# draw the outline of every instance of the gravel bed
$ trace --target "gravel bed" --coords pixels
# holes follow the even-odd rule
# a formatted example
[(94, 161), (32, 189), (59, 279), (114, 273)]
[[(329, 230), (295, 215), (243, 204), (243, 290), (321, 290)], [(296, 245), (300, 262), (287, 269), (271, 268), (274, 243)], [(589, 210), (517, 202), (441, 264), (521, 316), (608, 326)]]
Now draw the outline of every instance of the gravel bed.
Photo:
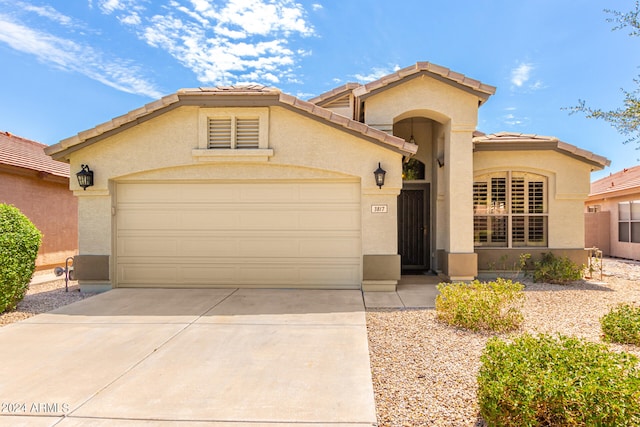
[[(476, 376), (480, 366), (479, 359), (488, 339), (496, 334), (476, 333), (450, 327), (435, 321), (435, 309), (408, 310), (370, 310), (366, 313), (372, 374), (378, 420), (379, 426), (484, 426), (477, 403)], [(608, 312), (610, 308), (621, 302), (640, 304), (640, 263), (632, 261), (605, 259), (602, 280), (581, 281), (566, 286), (525, 282), (526, 300), (523, 309), (525, 320), (520, 332), (562, 334), (581, 337), (596, 342), (601, 342), (599, 318)], [(640, 348), (633, 346), (609, 344), (610, 349), (630, 352), (640, 357)]]
[(26, 319), (35, 315), (53, 310), (57, 308), (85, 298), (94, 294), (88, 294), (79, 292), (79, 288), (76, 282), (69, 282), (69, 291), (65, 293), (65, 279), (61, 279), (45, 283), (30, 285), (25, 298), (18, 305), (16, 310), (7, 312), (0, 314), (0, 327), (12, 323)]

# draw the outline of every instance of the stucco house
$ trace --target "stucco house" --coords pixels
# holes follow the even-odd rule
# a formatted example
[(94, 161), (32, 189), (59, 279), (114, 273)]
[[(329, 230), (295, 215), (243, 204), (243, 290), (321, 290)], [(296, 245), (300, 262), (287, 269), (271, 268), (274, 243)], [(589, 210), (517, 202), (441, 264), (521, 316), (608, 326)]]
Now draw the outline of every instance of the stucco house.
[[(258, 86), (185, 89), (53, 145), (47, 151), (54, 159), (69, 162), (74, 173), (86, 165), (94, 172), (95, 184), (83, 190), (73, 180), (70, 185), (79, 200), (80, 255), (76, 261), (76, 274), (82, 286), (97, 289), (116, 287), (181, 286), (189, 287), (248, 286), (383, 290), (394, 289), (403, 271), (434, 271), (451, 280), (473, 279), (495, 259), (520, 253), (557, 250), (578, 258), (585, 258), (583, 203), (589, 191), (590, 172), (609, 164), (605, 158), (549, 137), (501, 133), (488, 135), (477, 132), (478, 109), (495, 92), (495, 88), (432, 63), (421, 62), (368, 84), (347, 84), (306, 102), (272, 88)], [(374, 171), (385, 171), (384, 184), (375, 180)]]
[(595, 247), (601, 249), (605, 256), (609, 256), (636, 260), (640, 260), (640, 166), (634, 166), (617, 172), (593, 182), (591, 186), (591, 191), (585, 202), (585, 241), (587, 247)]
[(77, 199), (69, 189), (69, 179), (70, 169), (69, 164), (53, 160), (43, 152), (46, 145), (5, 132), (0, 132), (0, 203), (12, 204), (28, 217), (43, 234), (43, 238), (36, 262), (36, 269), (41, 271), (65, 264), (66, 258), (77, 254), (78, 242), (77, 225), (78, 209)]

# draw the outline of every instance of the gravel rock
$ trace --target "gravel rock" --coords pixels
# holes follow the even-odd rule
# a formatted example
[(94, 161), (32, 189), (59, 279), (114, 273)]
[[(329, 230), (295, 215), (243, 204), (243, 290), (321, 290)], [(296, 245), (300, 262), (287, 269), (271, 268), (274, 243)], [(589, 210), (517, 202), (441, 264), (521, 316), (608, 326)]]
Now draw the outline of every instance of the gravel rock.
[[(509, 335), (471, 332), (447, 326), (435, 320), (435, 310), (431, 309), (402, 310), (370, 310), (366, 313), (372, 374), (379, 426), (485, 426), (479, 414), (476, 378), (480, 365), (480, 357), (488, 339), (495, 335), (505, 338)], [(599, 280), (581, 281), (568, 285), (537, 284), (525, 281), (524, 322), (520, 332), (560, 334), (580, 337), (596, 342), (602, 342), (599, 319), (618, 303), (632, 303), (640, 305), (640, 263), (632, 261), (605, 259), (601, 282), (599, 273), (593, 276)], [(640, 357), (640, 348), (634, 346), (609, 344), (612, 350), (632, 353)]]
[(0, 314), (0, 326), (26, 319), (35, 315), (53, 310), (57, 308), (85, 298), (93, 294), (80, 293), (77, 282), (69, 282), (69, 291), (65, 293), (65, 281), (63, 279), (53, 281), (40, 284), (34, 284), (30, 285), (25, 297), (18, 305), (16, 310), (7, 312)]

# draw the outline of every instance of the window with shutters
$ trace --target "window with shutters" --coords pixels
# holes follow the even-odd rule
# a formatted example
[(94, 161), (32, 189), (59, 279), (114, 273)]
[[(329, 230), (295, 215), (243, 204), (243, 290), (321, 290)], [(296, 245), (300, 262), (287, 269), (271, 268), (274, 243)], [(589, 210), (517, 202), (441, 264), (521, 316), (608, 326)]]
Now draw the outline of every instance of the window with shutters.
[(624, 202), (618, 203), (618, 242), (636, 243), (640, 243), (640, 200)]
[(482, 247), (508, 247), (547, 246), (547, 182), (544, 176), (524, 172), (508, 171), (479, 176), (474, 179), (473, 190), (474, 216), (474, 245)]

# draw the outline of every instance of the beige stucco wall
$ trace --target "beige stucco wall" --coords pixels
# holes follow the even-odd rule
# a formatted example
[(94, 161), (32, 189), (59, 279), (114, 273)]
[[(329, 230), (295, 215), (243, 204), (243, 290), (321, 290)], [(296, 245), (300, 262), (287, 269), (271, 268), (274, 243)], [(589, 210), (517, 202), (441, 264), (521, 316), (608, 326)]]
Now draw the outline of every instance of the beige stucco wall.
[(481, 175), (492, 172), (510, 170), (536, 173), (547, 177), (548, 191), (548, 248), (554, 248), (579, 249), (584, 247), (584, 202), (589, 192), (591, 166), (581, 161), (555, 151), (548, 150), (540, 151), (482, 151), (473, 153), (474, 165), (474, 175)]
[[(411, 117), (421, 117), (433, 120), (431, 125), (428, 148), (422, 155), (428, 170), (428, 182), (432, 183), (431, 193), (435, 192), (435, 206), (432, 210), (435, 237), (432, 241), (432, 254), (442, 250), (449, 254), (468, 254), (474, 258), (472, 203), (472, 135), (477, 126), (478, 104), (479, 100), (477, 96), (469, 92), (426, 75), (422, 75), (369, 96), (365, 100), (365, 123), (380, 129), (392, 128), (393, 124)], [(454, 278), (465, 279), (475, 275), (475, 268)], [(444, 168), (434, 168), (434, 162), (437, 157), (444, 158)], [(450, 257), (451, 269), (463, 272), (464, 266), (457, 270), (458, 262)], [(433, 254), (432, 266), (439, 263)], [(466, 257), (462, 264), (469, 265)]]
[[(84, 191), (77, 188), (77, 182), (70, 183), (79, 199), (79, 237), (81, 254), (112, 255), (113, 227), (112, 211), (116, 206), (114, 182), (156, 180), (299, 180), (357, 180), (361, 183), (362, 223), (362, 254), (382, 254), (395, 255), (397, 251), (396, 202), (402, 183), (401, 155), (381, 146), (281, 107), (268, 107), (268, 146), (274, 153), (260, 160), (240, 156), (225, 158), (194, 156), (193, 151), (199, 148), (199, 107), (181, 107), (70, 154), (71, 171), (79, 170), (81, 164), (88, 164), (94, 172), (95, 185)], [(381, 190), (375, 185), (373, 173), (379, 161), (387, 172), (385, 185)], [(386, 204), (389, 212), (383, 214), (371, 212), (371, 204)]]

